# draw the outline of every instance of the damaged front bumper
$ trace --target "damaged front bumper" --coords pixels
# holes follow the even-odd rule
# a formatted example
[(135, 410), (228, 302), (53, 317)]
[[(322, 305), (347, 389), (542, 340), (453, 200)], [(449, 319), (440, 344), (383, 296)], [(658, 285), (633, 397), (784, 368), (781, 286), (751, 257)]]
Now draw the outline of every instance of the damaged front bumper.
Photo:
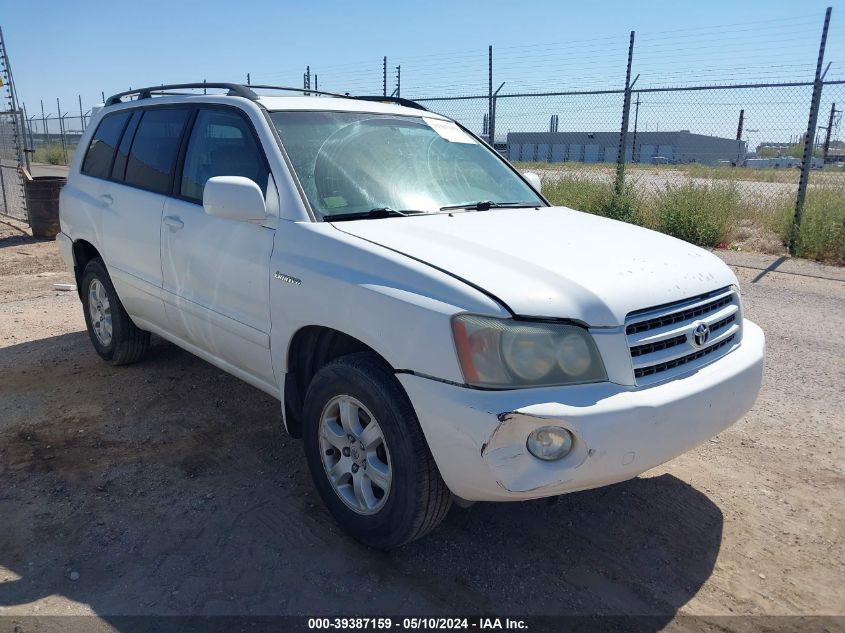
[[(758, 326), (745, 320), (742, 344), (733, 352), (687, 376), (649, 387), (630, 387), (607, 383), (564, 387), (501, 391), (485, 391), (461, 387), (409, 374), (398, 375), (413, 404), (436, 463), (448, 487), (458, 497), (473, 501), (501, 501), (530, 499), (577, 491), (624, 481), (685, 452), (733, 424), (751, 408), (761, 387), (764, 359), (764, 334)], [(572, 451), (559, 461), (547, 462), (533, 457), (526, 448), (526, 438), (536, 428), (553, 425), (567, 428), (575, 437)]]

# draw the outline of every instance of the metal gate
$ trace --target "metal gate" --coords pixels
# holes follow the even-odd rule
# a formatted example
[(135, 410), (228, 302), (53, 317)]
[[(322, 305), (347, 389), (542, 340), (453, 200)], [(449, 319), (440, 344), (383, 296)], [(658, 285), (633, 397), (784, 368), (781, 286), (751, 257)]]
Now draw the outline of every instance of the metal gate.
[(23, 111), (19, 108), (8, 53), (0, 28), (0, 93), (3, 99), (0, 108), (0, 214), (28, 222), (22, 170), (26, 156), (25, 149), (26, 138)]
[(22, 151), (22, 112), (0, 112), (0, 213), (23, 221), (28, 221), (26, 203), (24, 192), (21, 155)]

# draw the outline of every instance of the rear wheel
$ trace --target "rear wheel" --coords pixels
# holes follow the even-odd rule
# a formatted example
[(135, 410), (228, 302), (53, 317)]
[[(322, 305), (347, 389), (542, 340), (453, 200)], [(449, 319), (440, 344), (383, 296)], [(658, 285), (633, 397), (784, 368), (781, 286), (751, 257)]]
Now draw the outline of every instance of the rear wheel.
[(91, 341), (98, 354), (104, 359), (115, 365), (129, 364), (138, 361), (149, 346), (150, 334), (139, 329), (132, 321), (121, 304), (104, 264), (100, 258), (89, 261), (84, 270), (81, 289), (81, 296), (86, 324)]
[(410, 402), (390, 369), (375, 354), (363, 352), (343, 357), (328, 364), (317, 372), (308, 389), (304, 409), (304, 435), (306, 455), (311, 473), (321, 498), (340, 525), (355, 538), (369, 545), (385, 549), (398, 546), (420, 537), (435, 528), (445, 516), (451, 503), (450, 492), (440, 477)]

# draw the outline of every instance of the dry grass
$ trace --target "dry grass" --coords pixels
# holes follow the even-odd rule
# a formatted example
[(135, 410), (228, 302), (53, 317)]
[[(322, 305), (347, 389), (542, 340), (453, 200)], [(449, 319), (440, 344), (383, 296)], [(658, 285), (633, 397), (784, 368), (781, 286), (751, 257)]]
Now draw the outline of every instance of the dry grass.
[[(648, 227), (705, 247), (721, 247), (768, 252), (783, 252), (788, 241), (794, 206), (794, 197), (790, 192), (762, 198), (741, 195), (736, 181), (716, 179), (704, 182), (690, 177), (679, 184), (668, 182), (645, 195), (637, 186), (636, 174), (630, 174), (623, 192), (617, 195), (611, 181), (575, 173), (543, 178), (543, 192), (553, 203)], [(845, 185), (820, 184), (814, 181), (808, 193), (796, 246), (796, 255), (830, 263), (845, 264)]]

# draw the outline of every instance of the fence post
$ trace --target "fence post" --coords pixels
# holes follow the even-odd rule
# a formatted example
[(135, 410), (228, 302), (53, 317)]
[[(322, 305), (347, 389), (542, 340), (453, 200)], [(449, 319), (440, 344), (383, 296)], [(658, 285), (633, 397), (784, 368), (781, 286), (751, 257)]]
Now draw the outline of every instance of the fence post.
[(491, 140), (490, 144), (495, 150), (495, 137), (497, 105), (498, 94), (505, 84), (503, 81), (498, 88), (492, 93), (492, 104), (491, 113), (488, 122), (488, 134)]
[(819, 50), (807, 129), (804, 140), (804, 148), (793, 221), (790, 233), (788, 248), (790, 254), (795, 255), (795, 245), (801, 221), (801, 217), (805, 200), (815, 143), (815, 136), (823, 86), (823, 77), (822, 68), (828, 31), (832, 9), (828, 7), (826, 11)]
[(623, 106), (622, 121), (619, 142), (617, 160), (617, 170), (615, 188), (617, 194), (621, 194), (624, 188), (624, 170), (628, 128), (631, 100), (631, 76), (632, 60), (635, 36), (635, 31), (631, 31), (630, 36), (626, 75), (625, 89), (623, 101)]
[(33, 128), (35, 127), (33, 122), (37, 119), (37, 115), (33, 115), (28, 121), (28, 125), (30, 140), (30, 149), (32, 153), (32, 159), (34, 159), (34, 153), (35, 149)]
[(57, 99), (57, 115), (59, 119), (60, 132), (63, 155), (65, 163), (66, 165), (68, 161), (67, 158), (67, 152), (65, 139), (64, 124), (64, 120), (61, 111), (60, 102), (58, 97)]
[(26, 114), (25, 108), (18, 108), (16, 115), (17, 121), (19, 122), (20, 136), (22, 137), (21, 154), (24, 163), (26, 167), (27, 171), (31, 171), (30, 156), (31, 148), (27, 148), (28, 142), (29, 141), (28, 136)]
[(3, 174), (3, 169), (1, 164), (0, 166), (0, 188), (2, 189), (3, 205), (4, 205), (3, 209), (3, 213), (10, 215), (8, 205), (6, 193), (5, 182)]
[(42, 130), (43, 138), (42, 140), (45, 146), (49, 146), (50, 142), (49, 134), (47, 128), (47, 121), (45, 113), (44, 108), (43, 100), (40, 101), (42, 116)]
[(488, 120), (487, 130), (488, 142), (492, 148), (494, 145), (494, 140), (492, 136), (490, 122), (492, 121), (493, 113), (493, 48), (491, 44), (488, 47), (488, 111), (487, 122)]

